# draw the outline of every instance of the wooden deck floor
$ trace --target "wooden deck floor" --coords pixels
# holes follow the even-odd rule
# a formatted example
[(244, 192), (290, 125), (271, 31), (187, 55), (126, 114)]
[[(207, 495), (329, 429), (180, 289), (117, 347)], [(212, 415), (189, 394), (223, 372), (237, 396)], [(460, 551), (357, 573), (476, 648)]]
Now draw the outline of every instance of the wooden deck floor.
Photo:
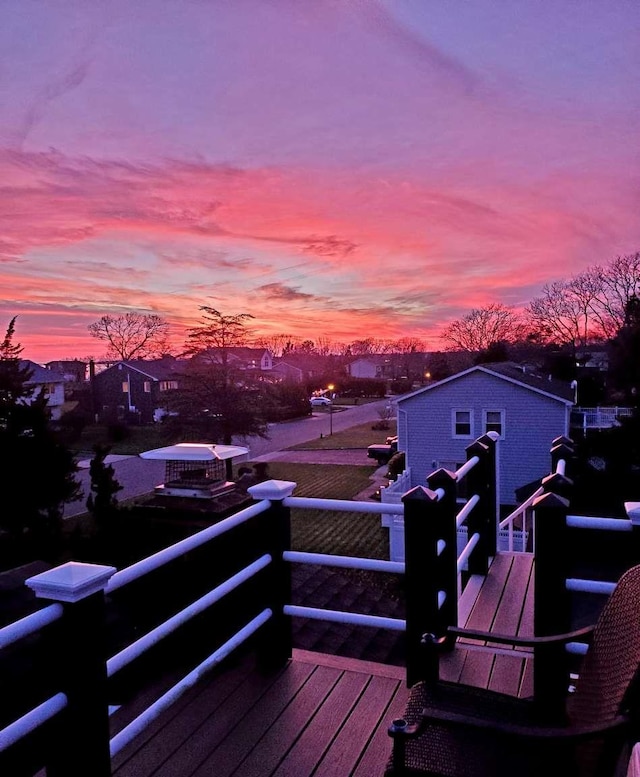
[[(292, 660), (281, 671), (268, 675), (259, 674), (250, 655), (237, 659), (223, 672), (216, 672), (183, 696), (114, 760), (115, 777), (272, 777), (351, 777), (374, 777), (382, 775), (391, 749), (386, 730), (391, 720), (402, 712), (407, 696), (404, 668), (296, 650)], [(460, 622), (484, 629), (523, 634), (532, 634), (532, 557), (515, 554), (501, 554), (493, 563), (490, 574), (484, 581), (472, 580), (461, 603)], [(529, 692), (531, 672), (526, 654), (491, 656), (477, 651), (472, 645), (460, 645), (442, 666), (445, 676), (523, 696)], [(129, 710), (113, 717), (115, 727), (134, 712)]]

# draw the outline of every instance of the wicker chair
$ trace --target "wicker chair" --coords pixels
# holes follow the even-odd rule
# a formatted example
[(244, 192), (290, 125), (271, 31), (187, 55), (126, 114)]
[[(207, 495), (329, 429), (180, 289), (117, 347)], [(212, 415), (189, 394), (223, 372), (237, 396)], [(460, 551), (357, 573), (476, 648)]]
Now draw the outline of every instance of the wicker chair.
[(554, 638), (514, 639), (487, 633), (455, 628), (449, 630), (454, 635), (522, 645), (550, 644), (553, 640), (572, 641), (591, 630), (590, 646), (581, 664), (575, 688), (567, 696), (562, 718), (548, 721), (533, 700), (512, 697), (482, 689), (442, 681), (437, 678), (417, 684), (412, 688), (403, 719), (393, 721), (388, 733), (393, 739), (393, 751), (385, 775), (396, 777), (403, 775), (445, 775), (452, 777), (540, 776), (552, 770), (564, 777), (612, 777), (620, 767), (627, 745), (637, 738), (637, 692), (640, 658), (640, 565), (624, 573), (606, 603), (594, 628)]

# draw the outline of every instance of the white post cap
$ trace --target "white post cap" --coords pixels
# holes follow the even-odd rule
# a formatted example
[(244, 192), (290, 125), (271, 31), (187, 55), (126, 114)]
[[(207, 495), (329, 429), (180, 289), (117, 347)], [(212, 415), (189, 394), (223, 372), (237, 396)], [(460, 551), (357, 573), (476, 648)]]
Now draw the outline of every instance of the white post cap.
[(98, 591), (105, 589), (110, 578), (118, 570), (114, 567), (77, 562), (69, 562), (27, 579), (24, 583), (34, 591), (35, 597), (67, 602), (77, 602)]
[(297, 483), (291, 481), (275, 480), (267, 480), (250, 487), (246, 490), (254, 499), (263, 500), (282, 500), (287, 497), (292, 495)]
[(640, 526), (640, 502), (634, 501), (624, 502), (624, 507), (628, 517), (634, 526)]

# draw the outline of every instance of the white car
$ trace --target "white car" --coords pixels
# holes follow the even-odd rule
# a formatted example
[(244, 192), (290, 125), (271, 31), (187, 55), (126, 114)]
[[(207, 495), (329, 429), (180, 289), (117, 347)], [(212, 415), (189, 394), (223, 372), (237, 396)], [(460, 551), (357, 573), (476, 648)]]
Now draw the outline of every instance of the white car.
[(332, 404), (332, 401), (328, 397), (322, 396), (318, 396), (316, 397), (311, 397), (309, 401), (312, 406), (328, 406)]

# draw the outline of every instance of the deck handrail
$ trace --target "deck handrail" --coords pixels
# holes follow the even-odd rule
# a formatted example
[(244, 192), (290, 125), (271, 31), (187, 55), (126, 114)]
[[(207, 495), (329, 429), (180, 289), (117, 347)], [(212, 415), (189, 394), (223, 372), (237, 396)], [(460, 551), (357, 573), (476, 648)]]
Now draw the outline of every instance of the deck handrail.
[(61, 618), (63, 613), (63, 607), (59, 604), (52, 604), (37, 611), (1, 628), (0, 629), (0, 650), (18, 641), (38, 632), (45, 627), (55, 622)]
[(284, 551), (283, 556), (284, 560), (291, 563), (296, 563), (343, 568), (348, 568), (356, 570), (375, 571), (396, 574), (404, 574), (406, 565), (402, 562), (395, 562), (376, 559), (297, 551)]
[(273, 613), (269, 610), (264, 610), (254, 618), (215, 651), (147, 708), (130, 723), (111, 739), (109, 744), (111, 757), (115, 756), (121, 750), (139, 734), (143, 732), (161, 713), (167, 709), (188, 690), (196, 685), (203, 675), (219, 664), (235, 650), (243, 644), (254, 634), (271, 618)]
[(266, 554), (255, 561), (183, 609), (107, 660), (107, 675), (112, 676), (166, 637), (217, 602), (268, 566), (272, 560), (270, 555)]
[(249, 506), (211, 526), (147, 557), (114, 574), (106, 590), (107, 595), (155, 570), (214, 539), (267, 510), (270, 505), (266, 500)]
[(62, 693), (57, 693), (32, 709), (0, 731), (0, 752), (4, 751), (53, 718), (66, 708), (68, 701), (66, 695)]

